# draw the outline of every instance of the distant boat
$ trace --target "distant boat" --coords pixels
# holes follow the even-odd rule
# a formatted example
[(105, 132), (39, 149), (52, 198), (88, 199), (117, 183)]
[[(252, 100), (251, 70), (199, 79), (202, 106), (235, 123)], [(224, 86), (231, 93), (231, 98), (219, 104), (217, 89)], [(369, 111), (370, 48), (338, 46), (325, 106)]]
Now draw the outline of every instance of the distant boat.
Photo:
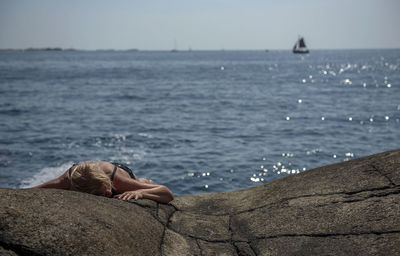
[(293, 50), (293, 53), (305, 54), (310, 52), (309, 51), (307, 47), (306, 46), (305, 41), (303, 37), (299, 37), (299, 38), (296, 42), (294, 46), (292, 52)]
[(170, 51), (173, 52), (178, 52), (177, 45), (177, 43), (175, 39), (174, 41), (174, 48)]

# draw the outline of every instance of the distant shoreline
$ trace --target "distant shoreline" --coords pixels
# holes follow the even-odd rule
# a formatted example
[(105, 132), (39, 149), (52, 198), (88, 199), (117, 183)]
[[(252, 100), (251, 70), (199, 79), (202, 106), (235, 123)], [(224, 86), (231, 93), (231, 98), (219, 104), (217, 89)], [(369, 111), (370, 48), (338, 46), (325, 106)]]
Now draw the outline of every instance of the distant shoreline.
[[(48, 47), (38, 48), (30, 47), (28, 48), (0, 48), (0, 51), (30, 52), (43, 51), (55, 51), (53, 52), (62, 51), (67, 51), (67, 52), (71, 51), (100, 52), (104, 52), (108, 51), (109, 52), (115, 51), (116, 52), (153, 52), (151, 51), (158, 52), (205, 52), (210, 51), (208, 52), (217, 51), (260, 51), (268, 53), (268, 52), (281, 51), (291, 51), (291, 49), (198, 49), (194, 50), (190, 49), (172, 51), (167, 49), (135, 49), (80, 49), (70, 48), (52, 47)], [(349, 51), (378, 50), (400, 50), (400, 48), (349, 48), (347, 49), (310, 49), (313, 51)]]
[(0, 51), (129, 51), (133, 52), (140, 51), (137, 49), (117, 50), (113, 49), (102, 49), (90, 50), (78, 49), (70, 48), (52, 47), (38, 48), (34, 48), (30, 47), (30, 48), (21, 49), (15, 48), (10, 48), (0, 49)]

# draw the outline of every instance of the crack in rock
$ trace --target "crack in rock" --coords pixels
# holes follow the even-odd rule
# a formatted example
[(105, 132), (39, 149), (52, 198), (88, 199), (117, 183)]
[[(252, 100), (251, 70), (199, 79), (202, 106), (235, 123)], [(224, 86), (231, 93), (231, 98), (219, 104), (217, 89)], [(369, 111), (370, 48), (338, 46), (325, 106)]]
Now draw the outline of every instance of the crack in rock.
[(251, 242), (262, 239), (269, 239), (285, 237), (327, 237), (348, 236), (353, 236), (374, 235), (395, 234), (400, 233), (400, 230), (393, 230), (389, 231), (377, 231), (365, 232), (345, 233), (338, 233), (324, 234), (320, 233), (310, 234), (284, 234), (272, 236), (267, 236), (257, 237), (253, 239), (249, 240), (249, 242)]
[(236, 242), (238, 243), (234, 243), (235, 249), (236, 247), (236, 252), (238, 255), (239, 256), (255, 256), (257, 255), (251, 246), (248, 242)]
[(203, 255), (202, 249), (199, 243), (198, 239), (195, 239), (197, 246), (199, 250), (201, 256)]
[(375, 166), (374, 164), (370, 164), (370, 165), (373, 169), (373, 170), (377, 172), (382, 176), (386, 178), (392, 186), (396, 186), (396, 184), (389, 178), (391, 177), (389, 177)]
[[(166, 230), (168, 225), (169, 225), (170, 221), (170, 220), (172, 216), (176, 211), (175, 209), (174, 211), (169, 214), (166, 222), (164, 223), (163, 224), (163, 231), (159, 247), (160, 255), (162, 256), (163, 254), (163, 248), (162, 250), (164, 243)], [(159, 204), (157, 208), (158, 210), (159, 208)], [(176, 209), (175, 207), (172, 208)], [(179, 234), (178, 231), (177, 233)]]
[(31, 250), (32, 249), (25, 246), (17, 244), (8, 244), (4, 242), (0, 241), (0, 247), (2, 247), (6, 250), (11, 251), (18, 255), (25, 256), (39, 256), (42, 254), (39, 254)]

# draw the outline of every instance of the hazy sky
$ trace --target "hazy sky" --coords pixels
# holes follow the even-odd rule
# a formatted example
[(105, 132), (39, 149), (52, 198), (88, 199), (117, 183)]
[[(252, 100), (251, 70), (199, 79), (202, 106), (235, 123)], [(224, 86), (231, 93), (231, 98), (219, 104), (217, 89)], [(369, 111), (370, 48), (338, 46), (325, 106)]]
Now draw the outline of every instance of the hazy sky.
[(291, 49), (299, 34), (304, 36), (310, 49), (365, 48), (400, 48), (400, 0), (309, 0), (305, 1), (295, 0), (171, 0), (118, 0), (114, 1), (108, 0), (0, 0), (0, 48), (55, 47), (86, 49), (127, 49), (136, 48), (144, 50), (165, 49), (173, 49), (175, 40), (178, 49), (252, 49)]

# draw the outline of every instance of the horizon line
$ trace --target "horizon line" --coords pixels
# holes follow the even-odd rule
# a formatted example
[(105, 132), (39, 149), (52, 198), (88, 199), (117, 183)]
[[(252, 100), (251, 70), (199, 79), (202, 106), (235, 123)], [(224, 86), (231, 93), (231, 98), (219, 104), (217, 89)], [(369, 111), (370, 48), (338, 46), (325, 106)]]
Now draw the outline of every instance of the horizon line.
[[(265, 51), (263, 52), (270, 51), (292, 51), (292, 48), (283, 48), (277, 49), (279, 48), (267, 49), (269, 48), (261, 49), (227, 49), (223, 48), (217, 49), (191, 49), (193, 48), (185, 49), (142, 49), (136, 48), (120, 49), (106, 48), (90, 49), (67, 47), (69, 48), (57, 47), (30, 47), (26, 48), (0, 48), (0, 51), (133, 51), (131, 52), (138, 51), (143, 51), (141, 52), (150, 51), (177, 52), (205, 51)], [(369, 47), (364, 48), (314, 48), (309, 51), (333, 50), (396, 50), (400, 49), (400, 47), (385, 47), (381, 48)]]

